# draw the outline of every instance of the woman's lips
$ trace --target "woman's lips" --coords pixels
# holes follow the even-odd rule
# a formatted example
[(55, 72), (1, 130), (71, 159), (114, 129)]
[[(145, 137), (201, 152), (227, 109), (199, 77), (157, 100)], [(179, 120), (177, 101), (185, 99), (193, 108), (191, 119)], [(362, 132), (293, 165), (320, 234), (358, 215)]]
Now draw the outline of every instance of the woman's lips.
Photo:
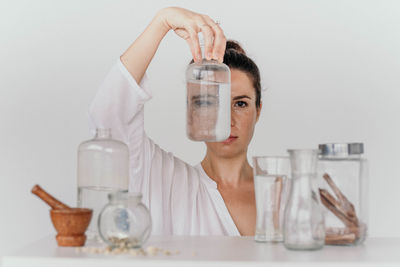
[(238, 137), (236, 136), (231, 136), (233, 135), (229, 136), (230, 137), (221, 143), (228, 144), (229, 144), (235, 141)]

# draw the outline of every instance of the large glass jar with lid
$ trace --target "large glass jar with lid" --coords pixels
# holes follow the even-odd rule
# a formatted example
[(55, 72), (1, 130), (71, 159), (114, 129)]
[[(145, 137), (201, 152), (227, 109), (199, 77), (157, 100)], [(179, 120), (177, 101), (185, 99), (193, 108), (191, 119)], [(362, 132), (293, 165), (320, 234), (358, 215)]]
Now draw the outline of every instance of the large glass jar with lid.
[(320, 188), (320, 193), (321, 201), (324, 207), (326, 231), (325, 243), (329, 245), (354, 245), (361, 244), (365, 239), (367, 235), (367, 221), (368, 183), (367, 160), (362, 157), (364, 150), (364, 145), (361, 143), (329, 143), (329, 144), (319, 144), (319, 160), (318, 175), (322, 178)]
[(204, 56), (204, 47), (202, 39), (200, 37), (200, 43), (202, 50), (203, 60), (199, 63), (193, 63), (188, 66), (186, 72), (187, 98), (187, 135), (189, 139), (196, 141), (205, 141), (212, 142), (225, 140), (230, 136), (231, 102), (231, 90), (230, 81), (231, 77), (229, 67), (214, 60), (207, 60)]
[(142, 197), (142, 193), (131, 193), (118, 192), (108, 194), (109, 201), (102, 210), (98, 218), (98, 222), (99, 234), (103, 241), (113, 247), (134, 248), (141, 247), (144, 242), (149, 238), (152, 227), (150, 214), (146, 206), (141, 201)]
[(93, 209), (93, 219), (88, 228), (87, 235), (90, 240), (98, 237), (98, 231), (96, 221), (99, 213), (102, 208), (108, 201), (107, 195), (111, 192), (127, 192), (129, 183), (129, 169), (128, 165), (129, 157), (129, 151), (126, 144), (112, 138), (111, 129), (97, 129), (95, 137), (93, 139), (83, 142), (79, 145), (78, 152), (77, 182), (78, 186), (78, 207), (90, 208)]

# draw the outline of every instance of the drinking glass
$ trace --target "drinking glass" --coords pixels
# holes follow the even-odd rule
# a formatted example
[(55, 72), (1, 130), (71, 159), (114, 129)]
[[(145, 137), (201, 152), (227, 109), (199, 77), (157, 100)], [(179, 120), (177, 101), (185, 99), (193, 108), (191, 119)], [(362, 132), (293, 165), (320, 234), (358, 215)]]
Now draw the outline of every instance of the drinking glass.
[(289, 189), (288, 177), (290, 173), (290, 162), (288, 157), (262, 156), (253, 157), (253, 167), (257, 214), (255, 240), (257, 242), (279, 242), (283, 241), (283, 224), (284, 210), (288, 195)]

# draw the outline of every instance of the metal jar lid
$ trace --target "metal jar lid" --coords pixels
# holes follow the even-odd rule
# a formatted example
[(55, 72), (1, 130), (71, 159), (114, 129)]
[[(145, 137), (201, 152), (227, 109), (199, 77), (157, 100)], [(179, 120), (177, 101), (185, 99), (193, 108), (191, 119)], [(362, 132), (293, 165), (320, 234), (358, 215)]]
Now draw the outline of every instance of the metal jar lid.
[(362, 143), (329, 143), (327, 144), (319, 144), (319, 154), (323, 156), (343, 156), (360, 155), (364, 153), (364, 144)]

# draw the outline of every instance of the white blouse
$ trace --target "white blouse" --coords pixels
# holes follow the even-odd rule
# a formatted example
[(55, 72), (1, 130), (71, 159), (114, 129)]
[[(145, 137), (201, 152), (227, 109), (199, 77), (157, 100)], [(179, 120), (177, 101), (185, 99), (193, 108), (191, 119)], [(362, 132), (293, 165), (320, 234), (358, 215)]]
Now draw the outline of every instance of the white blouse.
[(225, 235), (236, 236), (240, 234), (228, 210), (215, 182), (207, 175), (200, 164), (193, 166), (177, 158), (171, 153), (164, 151), (147, 136), (144, 129), (144, 105), (151, 97), (151, 92), (146, 85), (146, 75), (139, 86), (120, 60), (118, 60), (117, 64), (111, 69), (98, 91), (90, 107), (89, 114), (90, 128), (94, 132), (96, 128), (112, 128), (112, 137), (127, 144), (130, 152), (130, 181), (129, 190), (143, 193), (143, 202), (150, 210), (153, 226), (152, 235)]

